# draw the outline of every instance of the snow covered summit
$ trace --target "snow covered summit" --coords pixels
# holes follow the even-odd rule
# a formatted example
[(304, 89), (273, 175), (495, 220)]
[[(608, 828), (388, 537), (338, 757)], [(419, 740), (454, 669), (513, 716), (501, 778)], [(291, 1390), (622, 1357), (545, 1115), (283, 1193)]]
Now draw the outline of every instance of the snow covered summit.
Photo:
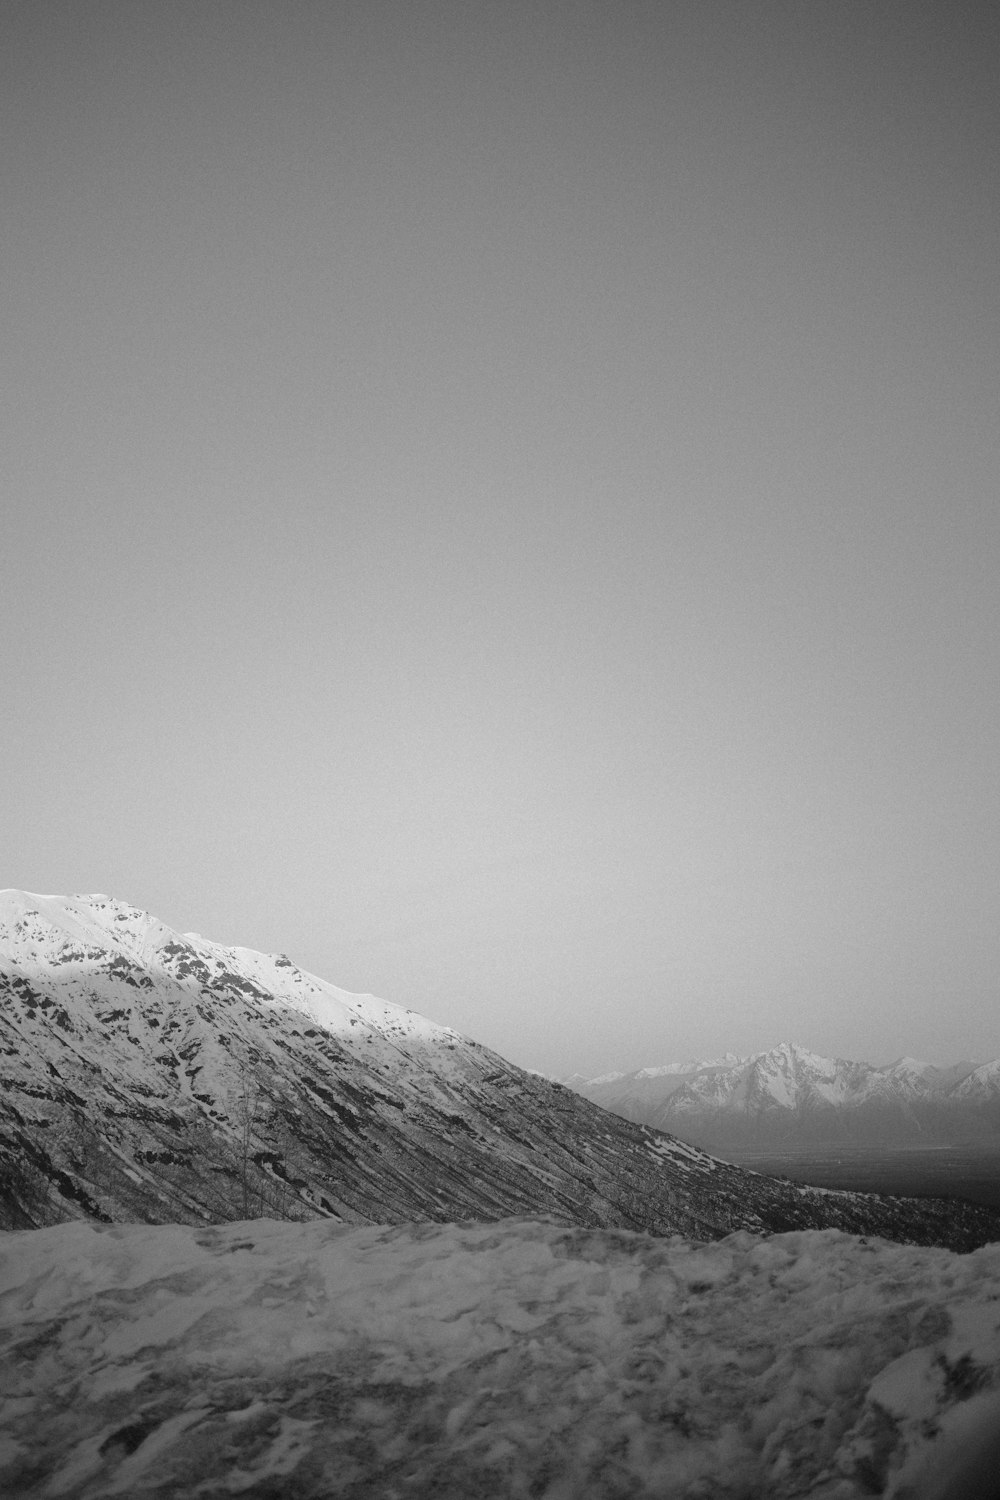
[[(292, 1008), (333, 1034), (348, 1037), (357, 1026), (382, 1037), (458, 1042), (458, 1034), (408, 1010), (368, 995), (360, 996), (344, 991), (298, 968), (285, 955), (261, 954), (243, 947), (227, 947), (192, 933), (178, 933), (147, 913), (104, 895), (44, 896), (9, 889), (0, 892), (0, 939), (6, 961), (26, 968), (60, 970), (111, 954), (117, 959), (109, 972), (113, 976), (150, 966), (169, 973), (176, 984), (192, 993), (209, 977), (215, 989), (257, 990), (274, 1004)], [(143, 988), (132, 972), (136, 988)]]
[(798, 1044), (786, 1042), (746, 1058), (728, 1054), (722, 1059), (658, 1066), (576, 1082), (572, 1086), (589, 1099), (638, 1122), (674, 1131), (711, 1150), (786, 1145), (930, 1143), (1000, 1139), (1000, 1061), (978, 1067), (969, 1062), (941, 1068), (906, 1057), (882, 1066), (839, 1058), (826, 1058)]

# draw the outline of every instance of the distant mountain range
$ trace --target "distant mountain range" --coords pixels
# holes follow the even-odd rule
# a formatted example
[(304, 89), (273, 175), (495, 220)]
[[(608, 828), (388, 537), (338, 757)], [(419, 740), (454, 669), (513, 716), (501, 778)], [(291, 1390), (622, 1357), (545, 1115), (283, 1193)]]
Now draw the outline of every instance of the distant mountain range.
[(955, 1145), (990, 1142), (1000, 1148), (1000, 1059), (980, 1065), (968, 1061), (941, 1068), (906, 1057), (884, 1066), (824, 1057), (790, 1042), (744, 1058), (729, 1053), (720, 1058), (667, 1065), (585, 1079), (577, 1075), (564, 1081), (579, 1094), (628, 1119), (673, 1132), (707, 1150), (838, 1145)]
[(297, 1220), (324, 1217), (351, 1224), (501, 1219), (510, 1215), (552, 1216), (565, 1223), (715, 1239), (732, 1231), (827, 1227), (961, 1249), (1000, 1236), (1000, 1212), (961, 1204), (822, 1192), (741, 1170), (643, 1124), (607, 1112), (559, 1083), (526, 1072), (457, 1033), (371, 996), (351, 995), (298, 968), (291, 960), (178, 933), (139, 909), (105, 896), (56, 897), (0, 892), (0, 1227), (29, 1227), (69, 1219), (201, 1223), (264, 1216)]

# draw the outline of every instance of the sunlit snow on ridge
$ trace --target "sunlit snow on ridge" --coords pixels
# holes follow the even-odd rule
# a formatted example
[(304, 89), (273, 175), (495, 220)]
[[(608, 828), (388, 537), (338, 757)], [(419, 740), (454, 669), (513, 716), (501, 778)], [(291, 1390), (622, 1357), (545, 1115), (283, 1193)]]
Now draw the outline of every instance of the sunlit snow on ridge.
[(142, 910), (107, 895), (46, 896), (11, 888), (0, 891), (0, 902), (13, 960), (51, 963), (54, 931), (78, 942), (92, 943), (97, 931), (110, 948), (134, 959), (148, 959), (169, 941), (188, 946), (211, 965), (221, 969), (231, 965), (264, 986), (275, 1003), (290, 1006), (330, 1032), (349, 1032), (352, 1024), (375, 1025), (381, 1032), (427, 1039), (457, 1038), (459, 1034), (399, 1005), (373, 996), (346, 991), (304, 970), (280, 954), (263, 954), (242, 946), (217, 943), (193, 932), (179, 933)]

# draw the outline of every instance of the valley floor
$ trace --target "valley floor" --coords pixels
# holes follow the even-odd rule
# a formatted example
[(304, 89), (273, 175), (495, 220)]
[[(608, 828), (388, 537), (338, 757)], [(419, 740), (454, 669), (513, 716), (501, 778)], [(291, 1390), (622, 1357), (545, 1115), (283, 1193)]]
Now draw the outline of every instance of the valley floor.
[(824, 1148), (812, 1146), (781, 1150), (735, 1150), (720, 1148), (718, 1152), (724, 1159), (767, 1175), (787, 1177), (794, 1182), (828, 1188), (912, 1197), (956, 1198), (1000, 1209), (1000, 1150), (995, 1145), (878, 1147), (838, 1144)]
[(402, 1500), (406, 1497), (584, 1500), (828, 1497), (937, 1495), (935, 1472), (952, 1473), (1000, 1417), (1000, 1244), (964, 1256), (826, 1231), (802, 1231), (763, 1238), (741, 1232), (714, 1243), (564, 1227), (548, 1221), (350, 1228), (321, 1221), (293, 1225), (266, 1220), (210, 1227), (69, 1224), (0, 1236), (0, 1493), (30, 1500), (232, 1496)]

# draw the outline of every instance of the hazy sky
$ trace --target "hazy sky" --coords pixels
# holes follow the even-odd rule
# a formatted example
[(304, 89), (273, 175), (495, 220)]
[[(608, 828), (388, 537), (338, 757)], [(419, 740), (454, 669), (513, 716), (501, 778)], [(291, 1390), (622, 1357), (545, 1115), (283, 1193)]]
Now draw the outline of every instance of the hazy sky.
[(316, 0), (0, 0), (0, 314), (3, 523), (0, 883), (45, 892), (108, 891), (213, 939), (282, 952), (335, 983), (411, 1006), (534, 1068), (591, 1073), (798, 1040), (821, 1052), (886, 1061), (906, 1051), (936, 1061), (1000, 1055), (1000, 503), (1000, 9), (994, 4), (892, 0)]

